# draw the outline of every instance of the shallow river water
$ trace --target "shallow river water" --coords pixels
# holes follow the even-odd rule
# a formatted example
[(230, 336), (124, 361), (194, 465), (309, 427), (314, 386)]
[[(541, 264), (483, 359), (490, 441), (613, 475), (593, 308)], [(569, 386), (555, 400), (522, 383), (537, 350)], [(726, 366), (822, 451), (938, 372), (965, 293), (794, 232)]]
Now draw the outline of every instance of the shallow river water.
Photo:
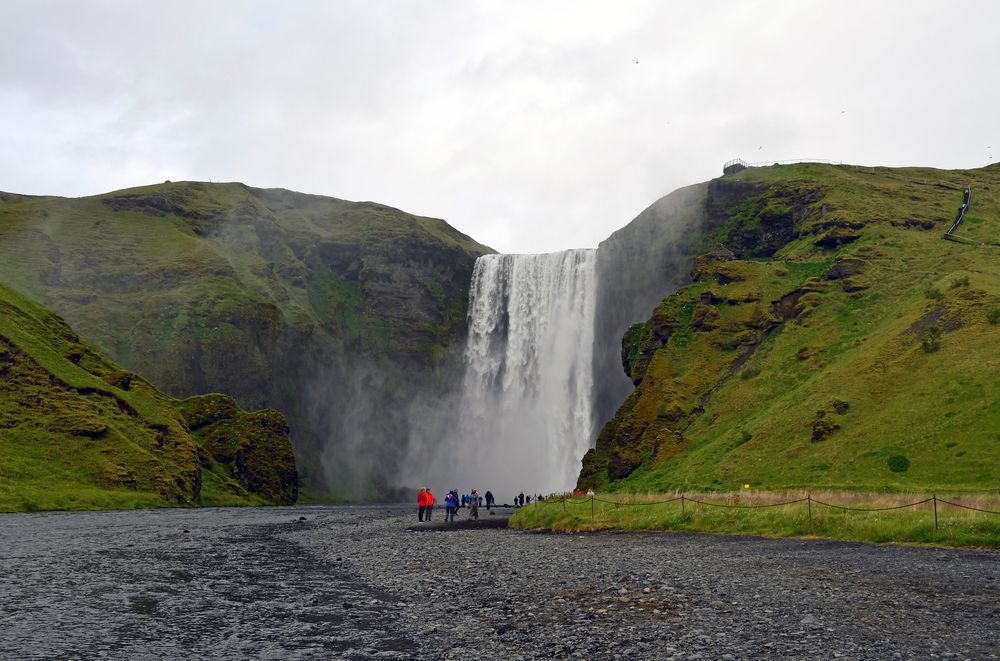
[(410, 509), (387, 507), (301, 507), (0, 515), (0, 659), (103, 658), (546, 659), (937, 658), (1000, 658), (1000, 557), (999, 553), (838, 543), (819, 540), (772, 540), (678, 534), (547, 535), (505, 530), (486, 514), (479, 525), (443, 529), (443, 523), (419, 524)]

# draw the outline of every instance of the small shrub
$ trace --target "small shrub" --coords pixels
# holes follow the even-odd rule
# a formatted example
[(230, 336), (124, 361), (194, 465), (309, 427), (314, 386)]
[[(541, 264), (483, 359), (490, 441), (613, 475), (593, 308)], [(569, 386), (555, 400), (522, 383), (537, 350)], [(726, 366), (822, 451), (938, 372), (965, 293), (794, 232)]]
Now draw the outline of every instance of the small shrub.
[(928, 286), (924, 292), (926, 298), (934, 300), (938, 300), (943, 298), (943, 294), (940, 289), (932, 286)]
[(812, 432), (811, 441), (818, 442), (823, 440), (836, 431), (840, 429), (840, 425), (830, 420), (826, 415), (826, 410), (818, 410), (812, 424)]
[(748, 380), (760, 374), (760, 368), (756, 366), (745, 368), (740, 374), (740, 378), (744, 380)]
[(1000, 321), (1000, 307), (995, 307), (987, 312), (987, 318), (988, 322), (992, 325), (997, 325)]
[(922, 343), (923, 348), (926, 353), (931, 353), (940, 350), (941, 330), (937, 325), (932, 325), (927, 330), (927, 335), (923, 338)]
[(663, 419), (670, 421), (676, 421), (681, 419), (684, 415), (684, 411), (682, 407), (675, 402), (660, 401), (657, 406), (657, 417)]
[(131, 387), (132, 380), (135, 375), (129, 372), (123, 371), (115, 371), (104, 377), (104, 380), (111, 385), (116, 387), (122, 390), (129, 391)]
[(753, 435), (749, 432), (745, 430), (741, 430), (740, 435), (739, 441), (738, 441), (737, 445), (741, 445), (747, 442), (752, 439)]
[(66, 353), (66, 359), (75, 364), (79, 364), (85, 353), (83, 347), (79, 345), (71, 345)]
[(898, 473), (906, 472), (910, 466), (909, 460), (904, 455), (894, 455), (888, 458), (887, 463), (891, 471)]
[(969, 276), (963, 276), (958, 278), (957, 278), (951, 282), (951, 288), (955, 289), (956, 288), (966, 287), (969, 286)]

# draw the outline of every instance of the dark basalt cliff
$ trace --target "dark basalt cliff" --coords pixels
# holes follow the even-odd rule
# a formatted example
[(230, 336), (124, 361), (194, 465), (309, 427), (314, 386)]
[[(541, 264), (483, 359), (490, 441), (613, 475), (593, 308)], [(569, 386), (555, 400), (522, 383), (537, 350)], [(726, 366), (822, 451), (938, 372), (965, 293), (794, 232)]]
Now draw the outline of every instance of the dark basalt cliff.
[(665, 291), (671, 291), (690, 281), (690, 270), (707, 225), (702, 206), (707, 194), (707, 185), (700, 184), (680, 189), (658, 200), (628, 224), (600, 244), (597, 254), (596, 273), (597, 277), (594, 364), (595, 401), (594, 414), (598, 423), (608, 420), (631, 390), (631, 383), (623, 373), (617, 358), (622, 335), (629, 326), (647, 318), (651, 309), (661, 300)]

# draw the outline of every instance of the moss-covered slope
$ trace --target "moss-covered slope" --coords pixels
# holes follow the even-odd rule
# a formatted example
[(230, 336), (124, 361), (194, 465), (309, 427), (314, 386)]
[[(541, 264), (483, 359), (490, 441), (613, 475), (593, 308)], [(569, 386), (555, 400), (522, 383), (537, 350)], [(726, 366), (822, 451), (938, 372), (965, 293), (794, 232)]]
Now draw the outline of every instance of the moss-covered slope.
[(1000, 243), (1000, 166), (967, 171), (865, 168), (805, 164), (752, 169), (710, 182), (706, 199), (697, 203), (710, 231), (705, 254), (696, 261), (691, 283), (663, 300), (647, 322), (631, 327), (622, 340), (622, 361), (636, 388), (603, 429), (596, 447), (585, 457), (579, 485), (638, 491), (684, 488), (731, 490), (748, 483), (757, 488), (809, 487), (899, 489), (997, 489), (1000, 460), (1000, 247), (944, 241), (966, 186), (973, 188), (971, 209), (957, 233), (981, 244)]
[[(0, 511), (101, 508), (292, 503), (297, 498), (297, 477), (287, 429), (282, 416), (274, 411), (243, 412), (220, 394), (180, 402), (157, 391), (146, 381), (106, 359), (80, 339), (64, 321), (16, 292), (0, 285)], [(205, 401), (221, 401), (225, 403), (212, 418), (213, 425), (203, 424)]]
[[(441, 362), (464, 332), (468, 287), (475, 258), (489, 250), (437, 219), (414, 216), (383, 205), (232, 184), (173, 182), (76, 199), (0, 194), (0, 280), (52, 308), (99, 349), (175, 397), (226, 391), (245, 407), (275, 406), (289, 417), (301, 470), (313, 487), (338, 490), (345, 475), (367, 482), (391, 479), (406, 438), (401, 412), (410, 391), (447, 387), (450, 378), (441, 374)], [(364, 466), (352, 462), (362, 456)]]

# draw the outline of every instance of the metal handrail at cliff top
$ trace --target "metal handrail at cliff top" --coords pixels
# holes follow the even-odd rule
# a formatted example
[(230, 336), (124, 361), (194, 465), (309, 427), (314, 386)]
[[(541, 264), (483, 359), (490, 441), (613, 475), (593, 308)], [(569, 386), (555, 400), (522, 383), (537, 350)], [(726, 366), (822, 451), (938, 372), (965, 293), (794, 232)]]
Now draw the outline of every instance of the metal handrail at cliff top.
[(735, 165), (741, 165), (744, 167), (764, 167), (776, 165), (801, 164), (813, 163), (835, 165), (843, 165), (843, 161), (836, 161), (828, 159), (809, 158), (789, 159), (769, 161), (747, 162), (742, 159), (738, 158), (726, 162), (723, 167), (726, 168)]
[(741, 159), (737, 158), (726, 162), (723, 167), (723, 174), (728, 175), (737, 173), (749, 167), (747, 163)]
[(827, 159), (806, 158), (804, 159), (793, 159), (769, 161), (763, 161), (750, 163), (748, 167), (763, 167), (777, 165), (797, 164), (801, 163), (804, 164), (813, 163), (835, 165), (843, 165), (843, 161), (835, 161)]
[(723, 174), (734, 174), (744, 169), (752, 167), (764, 167), (793, 164), (805, 164), (812, 163), (834, 165), (843, 165), (843, 161), (836, 161), (825, 159), (817, 159), (813, 158), (801, 159), (790, 159), (782, 160), (753, 162), (749, 163), (739, 158), (726, 161), (723, 166)]

